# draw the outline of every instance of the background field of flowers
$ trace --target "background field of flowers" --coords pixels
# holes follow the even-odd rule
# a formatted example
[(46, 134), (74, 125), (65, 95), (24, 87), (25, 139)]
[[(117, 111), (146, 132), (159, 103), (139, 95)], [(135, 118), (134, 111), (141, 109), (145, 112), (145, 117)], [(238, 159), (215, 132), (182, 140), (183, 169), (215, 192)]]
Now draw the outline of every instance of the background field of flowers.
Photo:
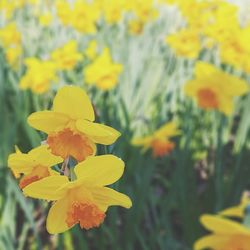
[[(198, 219), (204, 213), (214, 214), (226, 208), (239, 204), (244, 191), (250, 190), (250, 97), (249, 93), (250, 75), (250, 1), (192, 0), (91, 0), (62, 1), (16, 0), (10, 1), (0, 0), (0, 250), (45, 249), (104, 249), (126, 250), (139, 249), (185, 250), (192, 249), (194, 242), (207, 233)], [(129, 195), (134, 203), (130, 210), (114, 207), (109, 210), (107, 218), (101, 227), (87, 231), (76, 227), (65, 233), (57, 235), (49, 235), (46, 231), (45, 222), (48, 206), (42, 201), (34, 200), (24, 197), (7, 163), (8, 155), (15, 151), (15, 144), (24, 153), (45, 141), (45, 135), (31, 128), (27, 123), (27, 118), (32, 112), (50, 109), (57, 90), (67, 84), (80, 86), (87, 92), (95, 109), (97, 120), (118, 130), (122, 135), (112, 146), (98, 146), (98, 154), (111, 153), (123, 159), (126, 165), (123, 177), (114, 187)], [(203, 81), (221, 86), (216, 94), (218, 100), (222, 100), (232, 77), (237, 77), (238, 84), (224, 106), (211, 109), (199, 107), (199, 101), (186, 90), (191, 80), (198, 82), (199, 77)], [(159, 156), (150, 148), (146, 150), (135, 144), (136, 139), (152, 135), (163, 125), (173, 121), (177, 124), (179, 134), (170, 138), (172, 148)], [(213, 76), (209, 76), (210, 64), (220, 71)], [(197, 69), (201, 61), (205, 63), (202, 70)]]

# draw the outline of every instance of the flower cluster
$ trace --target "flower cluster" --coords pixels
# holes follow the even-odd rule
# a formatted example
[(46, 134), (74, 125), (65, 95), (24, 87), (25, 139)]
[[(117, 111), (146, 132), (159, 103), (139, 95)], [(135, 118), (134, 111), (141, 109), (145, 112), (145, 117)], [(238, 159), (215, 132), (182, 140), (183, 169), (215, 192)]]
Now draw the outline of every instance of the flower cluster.
[(221, 58), (221, 61), (249, 73), (250, 71), (250, 62), (249, 64), (250, 48), (249, 42), (250, 36), (250, 27), (248, 23), (242, 25), (238, 19), (238, 7), (235, 5), (226, 1), (220, 0), (206, 0), (204, 1), (192, 0), (186, 1), (176, 0), (167, 2), (177, 5), (186, 22), (186, 25), (178, 31), (166, 37), (167, 43), (174, 49), (177, 55), (193, 59), (197, 58), (202, 50), (212, 48), (217, 49)]
[(166, 155), (170, 153), (174, 148), (175, 144), (171, 141), (169, 139), (180, 134), (180, 132), (177, 128), (177, 126), (176, 122), (168, 122), (161, 127), (157, 130), (151, 135), (141, 138), (135, 138), (131, 143), (137, 146), (142, 146), (144, 151), (148, 150), (150, 147), (153, 151), (153, 156), (156, 157), (161, 157)]
[(33, 113), (28, 118), (28, 123), (38, 130), (42, 131), (48, 135), (46, 141), (40, 146), (32, 150), (26, 154), (22, 153), (18, 150), (9, 156), (8, 164), (17, 178), (21, 177), (19, 185), (26, 196), (53, 201), (53, 205), (50, 209), (47, 219), (47, 231), (52, 234), (64, 232), (79, 223), (81, 228), (89, 229), (94, 227), (98, 227), (103, 221), (105, 217), (105, 213), (109, 206), (118, 205), (127, 208), (131, 207), (132, 203), (129, 197), (105, 186), (115, 183), (122, 176), (124, 169), (124, 162), (116, 156), (110, 155), (95, 156), (96, 152), (96, 144), (110, 145), (115, 142), (120, 135), (118, 131), (108, 126), (94, 122), (95, 116), (92, 105), (86, 93), (80, 87), (72, 86), (64, 86), (58, 92), (53, 101), (53, 109)]

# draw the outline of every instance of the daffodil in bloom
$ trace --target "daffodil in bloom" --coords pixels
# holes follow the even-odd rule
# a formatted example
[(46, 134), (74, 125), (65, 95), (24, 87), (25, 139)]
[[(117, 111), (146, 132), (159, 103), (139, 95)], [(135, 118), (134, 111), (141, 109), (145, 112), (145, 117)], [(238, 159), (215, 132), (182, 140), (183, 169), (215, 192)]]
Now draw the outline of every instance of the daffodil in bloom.
[(46, 13), (41, 13), (43, 14), (39, 15), (39, 23), (40, 25), (45, 27), (49, 26), (52, 22), (53, 21), (53, 17), (51, 13), (49, 12), (44, 12)]
[(203, 237), (195, 242), (194, 246), (194, 250), (203, 250), (207, 249), (218, 250), (234, 250), (238, 249), (243, 250), (249, 250), (250, 242), (250, 228), (247, 227), (239, 223), (229, 219), (219, 216), (207, 215), (203, 215), (200, 220), (204, 227), (213, 233)]
[(64, 25), (67, 25), (72, 27), (78, 31), (81, 32), (86, 33), (90, 33), (92, 34), (96, 32), (96, 23), (98, 20), (100, 16), (100, 11), (99, 4), (94, 1), (79, 0), (75, 1), (71, 4), (67, 2), (63, 1), (58, 1), (56, 5), (57, 13), (60, 19)]
[(17, 45), (18, 46), (13, 46), (8, 48), (5, 53), (6, 59), (8, 63), (13, 69), (17, 69), (19, 61), (20, 61), (21, 57), (23, 52), (22, 47)]
[(18, 44), (18, 46), (21, 42), (21, 35), (19, 31), (18, 31), (15, 23), (13, 22), (11, 22), (4, 27), (0, 29), (0, 41), (1, 45), (5, 48), (7, 48), (12, 45), (14, 44)]
[(93, 122), (95, 118), (94, 111), (90, 101), (84, 90), (76, 86), (63, 86), (58, 92), (54, 99), (52, 111), (47, 110), (33, 113), (28, 118), (28, 123), (33, 127), (48, 134), (47, 142), (52, 153), (66, 159), (70, 156), (81, 162), (91, 155), (95, 155), (96, 151), (96, 143), (107, 145), (114, 143), (120, 135), (120, 133), (111, 127), (96, 123)]
[(194, 59), (198, 57), (201, 49), (201, 43), (199, 35), (196, 30), (192, 29), (184, 29), (182, 30), (177, 32), (177, 33), (169, 35), (166, 38), (166, 42), (175, 52), (178, 56), (183, 56), (192, 59)]
[(90, 59), (93, 60), (97, 55), (97, 44), (96, 40), (92, 40), (88, 45), (88, 46), (85, 51), (85, 55)]
[(134, 20), (130, 20), (128, 24), (128, 28), (130, 33), (136, 35), (141, 34), (143, 32), (144, 24), (140, 19), (132, 19)]
[(176, 122), (168, 122), (161, 127), (157, 130), (151, 135), (141, 138), (137, 138), (133, 139), (132, 144), (138, 146), (142, 146), (144, 150), (148, 150), (150, 147), (153, 151), (153, 156), (156, 157), (161, 157), (168, 154), (172, 151), (175, 146), (175, 145), (171, 140), (170, 142), (170, 138), (180, 134), (180, 131), (178, 130)]
[(248, 84), (243, 80), (235, 76), (230, 75), (217, 68), (210, 64), (203, 62), (198, 62), (195, 67), (195, 79), (190, 81), (186, 83), (184, 90), (187, 95), (191, 97), (197, 101), (199, 107), (207, 110), (216, 109), (225, 114), (226, 115), (230, 115), (233, 110), (233, 97), (240, 96), (246, 94), (249, 90)]
[(52, 167), (62, 162), (63, 160), (61, 157), (55, 156), (51, 154), (49, 150), (47, 145), (42, 145), (32, 150), (27, 153), (22, 153), (17, 149), (15, 153), (9, 155), (8, 161), (8, 165), (11, 169), (17, 178), (21, 174), (23, 174), (19, 184), (20, 188), (23, 188), (32, 183), (46, 177), (53, 175), (57, 175), (60, 174), (51, 168)]
[(122, 176), (124, 169), (124, 165), (123, 161), (116, 157), (111, 155), (105, 155), (101, 156), (95, 156), (89, 157), (84, 161), (75, 166), (74, 171), (77, 180), (69, 181), (66, 176), (51, 176), (31, 184), (24, 189), (24, 194), (31, 197), (53, 201), (55, 201), (49, 211), (46, 224), (48, 232), (52, 234), (61, 233), (69, 229), (79, 223), (81, 228), (88, 229), (99, 226), (104, 220), (106, 212), (109, 206), (119, 205), (126, 208), (130, 208), (132, 203), (128, 196), (125, 195), (105, 186), (112, 184), (118, 180)]
[(220, 51), (220, 55), (223, 62), (229, 64), (233, 66), (237, 69), (245, 70), (248, 74), (250, 71), (250, 45), (249, 41), (250, 37), (250, 24), (247, 28), (230, 29), (230, 33), (221, 41), (219, 45)]
[(98, 56), (93, 63), (92, 63), (85, 68), (84, 67), (84, 72), (85, 80), (87, 84), (94, 84), (99, 88), (104, 90), (108, 90), (114, 88), (118, 81), (118, 78), (123, 68), (121, 64), (118, 64), (113, 62), (108, 48), (105, 48), (101, 55)]
[(99, 0), (99, 7), (103, 13), (105, 19), (108, 24), (113, 24), (118, 22), (121, 20), (125, 2), (124, 0)]
[(55, 63), (51, 61), (43, 61), (39, 59), (35, 58), (31, 57), (33, 58), (28, 58), (24, 61), (27, 67), (27, 71), (25, 75), (21, 78), (20, 83), (20, 88), (22, 89), (26, 89), (30, 88), (34, 93), (38, 93), (39, 94), (47, 92), (49, 90), (51, 83), (53, 83), (57, 81), (57, 77), (56, 72), (57, 68)]
[(53, 51), (51, 55), (52, 61), (55, 62), (56, 65), (58, 69), (65, 70), (70, 70), (74, 68), (77, 63), (78, 62), (83, 59), (83, 56), (77, 50), (77, 45), (76, 41), (72, 40), (71, 40), (65, 44), (62, 48), (59, 48)]

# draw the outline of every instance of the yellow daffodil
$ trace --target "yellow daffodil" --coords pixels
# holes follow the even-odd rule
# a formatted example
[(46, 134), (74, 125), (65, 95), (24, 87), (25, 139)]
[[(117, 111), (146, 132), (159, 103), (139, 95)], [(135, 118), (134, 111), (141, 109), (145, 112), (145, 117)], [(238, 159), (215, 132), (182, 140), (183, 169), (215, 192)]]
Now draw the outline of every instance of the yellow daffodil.
[(53, 21), (53, 17), (51, 13), (50, 12), (46, 12), (44, 13), (39, 16), (39, 23), (40, 25), (45, 27), (49, 26), (52, 22)]
[(207, 215), (203, 215), (201, 218), (201, 222), (205, 227), (206, 229), (211, 230), (213, 234), (203, 237), (195, 242), (194, 246), (194, 250), (203, 250), (207, 249), (218, 250), (238, 250), (236, 249), (245, 250), (249, 250), (250, 244), (250, 229), (245, 226), (231, 220), (224, 218), (220, 216)]
[(27, 153), (21, 153), (18, 149), (16, 153), (14, 153), (9, 155), (8, 161), (8, 165), (17, 177), (21, 174), (25, 175), (21, 179), (19, 184), (20, 188), (23, 188), (30, 184), (43, 178), (47, 177), (51, 175), (57, 175), (58, 173), (50, 168), (62, 162), (63, 160), (61, 157), (55, 156), (51, 154), (49, 150), (47, 145), (42, 145), (32, 150)]
[(97, 44), (96, 40), (92, 40), (88, 45), (88, 46), (85, 51), (86, 56), (90, 59), (93, 60), (97, 55)]
[(51, 55), (52, 60), (54, 61), (57, 66), (58, 69), (66, 70), (70, 70), (74, 68), (78, 61), (82, 60), (83, 56), (78, 52), (77, 51), (77, 45), (76, 41), (72, 40), (71, 40), (65, 44), (62, 48), (59, 48), (53, 51)]
[(99, 3), (100, 7), (99, 7), (102, 11), (105, 19), (108, 24), (112, 24), (116, 23), (120, 21), (122, 17), (123, 8), (125, 3), (124, 4), (124, 0), (99, 0)]
[(28, 122), (31, 126), (48, 134), (47, 142), (52, 153), (65, 159), (71, 156), (78, 161), (83, 161), (87, 156), (94, 155), (96, 151), (95, 143), (107, 145), (114, 143), (120, 135), (120, 133), (114, 129), (105, 125), (96, 123), (93, 122), (95, 118), (94, 111), (90, 101), (84, 90), (76, 86), (65, 86), (59, 90), (53, 101), (53, 111), (42, 111), (31, 114), (28, 118)]
[(119, 205), (130, 209), (132, 203), (128, 196), (125, 195), (105, 186), (112, 184), (118, 180), (122, 176), (124, 169), (124, 165), (123, 161), (116, 157), (111, 155), (105, 155), (101, 156), (96, 156), (88, 157), (84, 162), (80, 163), (73, 169), (76, 176), (76, 180), (70, 182), (66, 176), (52, 176), (31, 184), (23, 190), (25, 195), (35, 198), (50, 200), (55, 202), (49, 211), (47, 219), (47, 231), (52, 234), (61, 233), (69, 229), (79, 223), (81, 228), (89, 229), (94, 227), (98, 227), (103, 221), (105, 217), (105, 213), (109, 206)]
[(90, 3), (86, 1), (76, 1), (73, 8), (71, 22), (71, 26), (77, 30), (77, 31), (85, 33), (90, 33), (92, 34), (96, 32), (96, 23), (98, 20), (100, 16), (100, 10), (98, 6), (94, 1)]
[(243, 29), (233, 29), (235, 30), (230, 29), (230, 33), (221, 41), (219, 46), (220, 50), (220, 55), (222, 59), (223, 62), (234, 66), (235, 68), (243, 70), (249, 73), (250, 71), (250, 45), (249, 41), (250, 37), (250, 24), (249, 27), (247, 27)]
[(177, 32), (177, 33), (169, 35), (166, 37), (166, 41), (175, 52), (178, 56), (183, 56), (189, 58), (194, 59), (198, 57), (201, 49), (201, 44), (199, 34), (196, 30), (192, 29), (185, 29), (183, 30)]
[(22, 47), (17, 45), (18, 46), (9, 47), (8, 50), (7, 48), (5, 53), (6, 59), (8, 63), (13, 69), (17, 69), (17, 67), (23, 52)]
[(134, 20), (130, 20), (128, 24), (128, 28), (130, 33), (133, 34), (137, 35), (142, 33), (143, 32), (144, 24), (140, 19), (132, 19)]
[(12, 45), (15, 44), (20, 45), (21, 41), (21, 35), (19, 31), (17, 29), (16, 24), (12, 22), (13, 23), (10, 23), (1, 29), (0, 30), (0, 41), (1, 45), (5, 48), (7, 48)]
[(96, 58), (94, 62), (87, 66), (84, 70), (85, 80), (87, 84), (96, 84), (97, 87), (104, 90), (108, 90), (112, 88), (117, 84), (119, 75), (120, 74), (122, 70), (122, 66), (121, 64), (113, 63), (112, 60), (110, 53), (108, 48), (105, 48), (102, 54)]
[(50, 87), (50, 84), (57, 81), (56, 69), (57, 69), (56, 65), (54, 62), (50, 61), (43, 61), (36, 58), (28, 58), (24, 60), (27, 67), (27, 71), (25, 75), (21, 78), (20, 83), (20, 87), (21, 89), (25, 89), (30, 88), (34, 93), (38, 93), (39, 94), (44, 93), (48, 91)]
[(170, 138), (180, 134), (180, 132), (177, 128), (177, 124), (174, 122), (168, 122), (161, 127), (152, 134), (143, 138), (135, 138), (132, 142), (133, 145), (139, 146), (143, 146), (143, 150), (147, 150), (152, 147), (154, 157), (159, 157), (169, 154), (173, 149), (175, 145), (174, 143), (169, 140)]
[(135, 0), (133, 1), (128, 1), (127, 5), (127, 9), (130, 11), (132, 11), (139, 20), (145, 24), (145, 23), (158, 17), (158, 10), (155, 8), (153, 0)]
[(56, 8), (57, 14), (61, 22), (65, 25), (70, 25), (72, 22), (73, 16), (73, 12), (71, 8), (70, 7), (69, 3), (64, 1), (57, 1), (56, 4)]
[(188, 82), (185, 86), (184, 90), (187, 95), (193, 98), (197, 101), (199, 107), (209, 110), (212, 109), (216, 109), (225, 114), (226, 115), (230, 115), (233, 110), (233, 98), (236, 96), (240, 96), (246, 94), (249, 90), (248, 84), (246, 82), (235, 76), (230, 75), (218, 69), (212, 65), (204, 62), (197, 62), (195, 69), (195, 79)]

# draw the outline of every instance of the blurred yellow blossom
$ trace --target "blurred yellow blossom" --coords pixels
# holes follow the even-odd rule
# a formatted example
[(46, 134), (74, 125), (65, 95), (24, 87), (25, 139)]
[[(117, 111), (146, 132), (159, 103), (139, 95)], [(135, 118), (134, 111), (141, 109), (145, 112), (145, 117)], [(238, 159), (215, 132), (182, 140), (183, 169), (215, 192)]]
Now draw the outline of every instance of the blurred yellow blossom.
[(0, 42), (3, 47), (6, 48), (14, 44), (18, 44), (18, 46), (21, 42), (21, 35), (19, 31), (18, 31), (15, 23), (13, 22), (6, 25), (6, 26), (0, 29)]
[(18, 46), (13, 46), (6, 49), (5, 56), (6, 54), (6, 59), (8, 63), (13, 69), (17, 69), (18, 65), (18, 63), (19, 63), (23, 52), (22, 47), (17, 45)]
[(56, 6), (57, 14), (59, 18), (64, 25), (67, 25), (72, 27), (78, 31), (80, 32), (87, 33), (95, 33), (96, 31), (96, 23), (98, 20), (100, 16), (101, 11), (100, 8), (99, 3), (95, 1), (89, 2), (91, 1), (81, 0), (76, 0), (71, 3), (63, 1), (57, 1)]
[(174, 50), (178, 56), (185, 56), (185, 57), (193, 59), (197, 58), (200, 52), (201, 48), (201, 44), (199, 35), (196, 30), (190, 29), (186, 29), (179, 31), (174, 34), (166, 36), (166, 41)]
[(70, 25), (72, 21), (73, 13), (71, 12), (73, 12), (71, 8), (70, 7), (69, 3), (61, 0), (56, 2), (56, 6), (57, 14), (61, 22), (65, 25)]
[(90, 59), (93, 60), (97, 55), (97, 44), (96, 40), (92, 40), (88, 45), (88, 46), (85, 51), (86, 56)]
[(45, 27), (50, 25), (52, 23), (53, 19), (53, 17), (51, 13), (49, 12), (45, 12), (47, 13), (44, 13), (40, 15), (39, 16), (39, 23), (41, 26), (45, 26)]
[(52, 52), (51, 56), (53, 63), (54, 61), (58, 69), (65, 70), (70, 70), (74, 68), (78, 61), (82, 60), (83, 58), (82, 54), (78, 52), (77, 51), (77, 42), (73, 40), (68, 41), (63, 47), (59, 48), (58, 48)]
[(103, 13), (105, 19), (107, 23), (112, 24), (119, 22), (121, 20), (123, 11), (124, 11), (124, 7), (125, 1), (123, 0), (99, 0), (99, 7)]
[(220, 43), (219, 47), (220, 51), (220, 55), (223, 62), (227, 63), (234, 66), (235, 68), (245, 70), (248, 74), (250, 71), (250, 42), (249, 44), (250, 38), (250, 25), (247, 27), (242, 29), (238, 28), (240, 29), (231, 30), (231, 33)]
[(184, 90), (187, 95), (193, 98), (197, 101), (199, 107), (209, 110), (212, 109), (216, 109), (225, 114), (226, 115), (230, 115), (233, 111), (233, 97), (240, 96), (246, 94), (249, 90), (248, 84), (243, 80), (235, 76), (230, 75), (218, 69), (212, 65), (208, 63), (202, 62), (198, 62), (195, 67), (195, 79), (188, 82), (185, 86)]
[(194, 250), (203, 250), (207, 249), (218, 250), (234, 250), (238, 249), (243, 250), (249, 250), (250, 242), (250, 229), (247, 227), (239, 223), (229, 219), (220, 216), (206, 215), (202, 215), (200, 221), (204, 225), (206, 229), (212, 231), (212, 234), (203, 237), (196, 241), (194, 245)]
[(93, 122), (95, 118), (93, 107), (85, 91), (76, 86), (65, 86), (59, 90), (53, 101), (53, 111), (45, 111), (35, 112), (28, 117), (28, 123), (33, 127), (48, 134), (47, 142), (52, 153), (66, 159), (71, 156), (78, 161), (82, 161), (91, 155), (95, 155), (96, 151), (96, 143), (107, 145), (113, 144), (120, 135), (120, 133), (111, 127), (96, 123)]
[(20, 83), (20, 87), (21, 89), (25, 89), (29, 88), (35, 93), (36, 93), (40, 94), (48, 91), (50, 87), (51, 83), (56, 82), (58, 78), (57, 77), (56, 72), (57, 68), (55, 63), (51, 61), (43, 61), (39, 59), (32, 57), (30, 58), (25, 59), (25, 63), (27, 67), (27, 70), (24, 76), (21, 78)]
[(79, 223), (81, 228), (88, 229), (95, 227), (99, 227), (103, 222), (106, 215), (105, 214), (109, 206), (121, 206), (127, 208), (131, 207), (132, 203), (129, 197), (123, 194), (105, 186), (110, 185), (119, 180), (123, 173), (124, 169), (124, 164), (122, 160), (112, 155), (90, 156), (83, 162), (75, 166), (74, 171), (77, 180), (71, 181), (70, 182), (66, 176), (51, 176), (37, 182), (31, 184), (23, 190), (25, 195), (35, 198), (44, 199), (55, 202), (50, 209), (48, 214), (46, 226), (49, 233), (54, 234), (64, 232)]
[(132, 34), (136, 34), (134, 35), (138, 34), (137, 35), (142, 33), (143, 32), (144, 24), (140, 19), (133, 19), (129, 21), (128, 26), (129, 32)]
[(87, 84), (94, 84), (99, 88), (104, 90), (108, 90), (111, 89), (117, 84), (119, 75), (122, 71), (123, 67), (121, 64), (113, 63), (112, 60), (110, 53), (108, 48), (105, 48), (102, 53), (102, 54), (97, 57), (94, 62), (89, 65), (85, 68), (84, 67), (84, 72), (85, 80)]
[(8, 165), (16, 176), (21, 174), (25, 175), (21, 178), (19, 185), (21, 189), (32, 183), (48, 176), (52, 175), (56, 175), (60, 174), (50, 168), (60, 163), (64, 160), (60, 157), (52, 155), (49, 150), (47, 145), (42, 145), (32, 150), (26, 154), (18, 151), (15, 153), (9, 155), (8, 161)]
[(150, 147), (153, 151), (153, 156), (156, 157), (161, 157), (166, 155), (170, 153), (173, 149), (175, 145), (172, 141), (169, 140), (170, 138), (180, 134), (180, 131), (178, 130), (176, 122), (170, 122), (166, 123), (157, 130), (151, 135), (141, 138), (136, 138), (132, 140), (132, 144), (138, 146), (142, 146), (144, 150), (148, 150)]

